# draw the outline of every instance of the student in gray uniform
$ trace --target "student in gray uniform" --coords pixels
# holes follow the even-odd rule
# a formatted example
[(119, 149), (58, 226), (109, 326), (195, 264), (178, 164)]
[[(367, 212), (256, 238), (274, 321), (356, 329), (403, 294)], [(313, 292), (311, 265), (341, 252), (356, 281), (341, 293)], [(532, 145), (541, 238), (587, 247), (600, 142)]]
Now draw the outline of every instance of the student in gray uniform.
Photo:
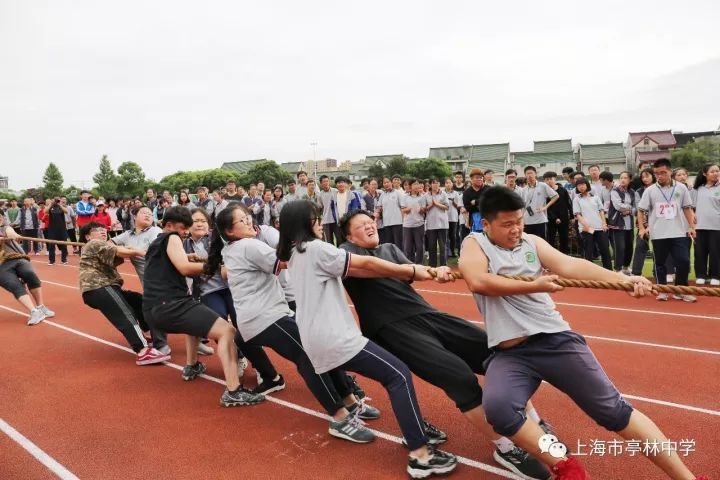
[[(688, 189), (682, 184), (671, 179), (671, 162), (666, 159), (659, 159), (652, 165), (657, 182), (646, 189), (638, 206), (639, 236), (643, 237), (648, 233), (653, 246), (657, 284), (667, 284), (667, 276), (666, 259), (671, 255), (675, 268), (675, 284), (687, 286), (690, 264), (687, 246), (687, 236), (694, 239), (696, 235), (692, 207), (692, 202)], [(695, 302), (697, 298), (691, 295), (673, 295), (673, 298), (689, 302)], [(667, 301), (669, 297), (664, 292), (657, 295), (659, 301)], [(644, 227), (647, 218), (649, 227)]]
[(429, 255), (429, 265), (433, 267), (438, 267), (438, 250), (439, 248), (440, 266), (447, 266), (447, 239), (449, 226), (448, 211), (450, 207), (447, 195), (440, 188), (440, 184), (438, 178), (432, 178), (430, 184), (430, 192), (426, 195), (427, 205), (425, 224)]
[(318, 201), (320, 209), (322, 212), (322, 223), (325, 241), (334, 244), (336, 240), (339, 244), (340, 233), (336, 218), (333, 215), (333, 211), (331, 207), (331, 203), (335, 189), (330, 186), (330, 180), (327, 175), (323, 175), (319, 178), (320, 186), (320, 190), (318, 193)]
[(576, 195), (573, 201), (573, 211), (578, 223), (583, 246), (584, 255), (585, 259), (592, 262), (595, 257), (596, 248), (600, 253), (604, 268), (612, 270), (612, 266), (609, 249), (608, 234), (608, 229), (604, 209), (598, 196), (596, 196), (590, 193), (590, 184), (588, 180), (584, 178), (576, 182)]
[[(590, 262), (564, 255), (537, 236), (522, 233), (525, 201), (504, 187), (494, 187), (486, 191), (481, 209), (484, 226), (483, 233), (475, 233), (464, 242), (459, 264), (461, 272), (485, 320), (489, 347), (495, 352), (486, 363), (483, 403), (488, 421), (498, 434), (504, 435), (551, 467), (557, 479), (588, 479), (588, 475), (575, 457), (554, 456), (541, 449), (539, 440), (545, 433), (536, 422), (526, 418), (524, 408), (530, 398), (544, 380), (568, 395), (582, 410), (600, 425), (626, 439), (634, 439), (651, 445), (669, 441), (655, 424), (626, 401), (605, 373), (582, 336), (571, 330), (548, 294), (563, 289), (553, 281), (559, 277), (614, 282), (633, 282), (635, 297), (651, 293), (652, 283), (643, 277), (627, 276), (600, 267)], [(694, 479), (676, 452), (669, 451), (647, 457), (673, 479)], [(509, 279), (501, 275), (526, 275), (536, 278), (531, 282)], [(556, 275), (542, 275), (545, 268)]]
[(297, 312), (296, 318), (302, 344), (318, 375), (338, 368), (356, 372), (382, 383), (389, 395), (394, 412), (410, 451), (407, 470), (412, 478), (423, 478), (433, 474), (447, 473), (455, 468), (458, 458), (429, 446), (409, 369), (404, 363), (362, 335), (348, 306), (341, 279), (349, 274), (368, 277), (387, 277), (411, 279), (431, 279), (426, 267), (411, 265), (398, 265), (370, 256), (355, 256), (322, 241), (322, 227), (320, 215), (311, 202), (299, 201), (284, 207), (280, 220), (280, 239), (276, 255), (280, 261), (286, 261), (296, 290)]
[(421, 193), (422, 185), (419, 179), (413, 179), (410, 184), (411, 190), (409, 194), (403, 195), (400, 199), (400, 204), (403, 215), (403, 251), (408, 258), (418, 264), (422, 264), (424, 257), (424, 246), (425, 214), (428, 204), (427, 197)]
[[(394, 187), (393, 182), (389, 177), (383, 177), (383, 192), (378, 202), (378, 206), (377, 210), (382, 219), (384, 232), (384, 241), (387, 243), (394, 243), (399, 249), (403, 250), (403, 218), (401, 210), (401, 199), (404, 193)], [(400, 177), (395, 177), (399, 181)]]
[(547, 209), (558, 200), (558, 193), (549, 187), (546, 183), (537, 181), (537, 170), (532, 166), (525, 166), (524, 173), (526, 178), (527, 184), (521, 192), (525, 205), (525, 232), (539, 236), (545, 240), (547, 237)]
[[(638, 212), (637, 208), (644, 193), (648, 187), (656, 182), (655, 176), (651, 168), (646, 168), (641, 171), (639, 176), (640, 186), (634, 191), (636, 210), (636, 220), (638, 227), (638, 232), (635, 239), (635, 246), (632, 263), (631, 275), (642, 275), (642, 271), (644, 266), (646, 256), (649, 250), (649, 239), (646, 234), (644, 237), (640, 236), (640, 226)], [(647, 232), (648, 222), (646, 216), (644, 226)], [(653, 262), (653, 276), (655, 276), (655, 266)]]
[(602, 187), (600, 190), (599, 194), (602, 205), (606, 212), (609, 211), (611, 200), (611, 194), (615, 186), (614, 182), (614, 178), (612, 173), (608, 171), (604, 171), (600, 173), (600, 182)]
[(633, 175), (629, 172), (625, 171), (620, 174), (619, 183), (611, 190), (607, 219), (608, 226), (613, 240), (614, 260), (614, 270), (629, 275), (633, 252), (633, 221), (636, 213), (635, 194), (629, 190), (629, 185)]
[(459, 211), (459, 203), (458, 198), (459, 194), (454, 190), (453, 186), (452, 179), (446, 178), (444, 183), (445, 189), (445, 194), (448, 200), (448, 257), (455, 257), (459, 251), (458, 231)]
[[(214, 240), (205, 274), (218, 275), (222, 260), (238, 314), (236, 343), (257, 348), (269, 347), (284, 358), (293, 362), (313, 395), (333, 419), (330, 423), (329, 432), (333, 436), (358, 443), (366, 443), (374, 440), (375, 435), (358, 420), (379, 418), (380, 411), (356, 398), (343, 370), (334, 369), (318, 375), (301, 343), (297, 324), (294, 319), (276, 275), (284, 266), (284, 262), (278, 262), (274, 249), (256, 238), (257, 233), (248, 210), (243, 206), (235, 204), (229, 207), (219, 215), (217, 223), (218, 235)], [(266, 394), (285, 388), (285, 382), (266, 358), (267, 365), (252, 359), (255, 366), (276, 373), (268, 380), (263, 373), (263, 382), (252, 392)]]
[(696, 223), (697, 236), (695, 244), (695, 263), (696, 285), (703, 285), (707, 283), (714, 287), (720, 286), (720, 167), (716, 164), (705, 165), (702, 171), (696, 178), (692, 192), (696, 211), (697, 225)]

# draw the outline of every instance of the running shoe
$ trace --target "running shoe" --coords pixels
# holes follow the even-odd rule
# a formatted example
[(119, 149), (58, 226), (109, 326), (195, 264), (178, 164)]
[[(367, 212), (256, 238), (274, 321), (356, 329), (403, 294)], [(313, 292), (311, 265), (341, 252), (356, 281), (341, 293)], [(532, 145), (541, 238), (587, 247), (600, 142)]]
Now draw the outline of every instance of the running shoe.
[(720, 279), (711, 279), (710, 282), (710, 286), (712, 287), (716, 287), (720, 286)]
[(145, 353), (138, 353), (136, 359), (136, 364), (140, 366), (162, 363), (170, 359), (170, 355), (163, 354), (163, 353), (151, 347), (150, 347), (145, 350)]
[(687, 294), (685, 295), (681, 295), (681, 300), (687, 303), (694, 303), (698, 300), (697, 299), (696, 297), (692, 295)]
[(27, 326), (32, 326), (37, 324), (41, 322), (47, 317), (40, 307), (34, 307), (31, 311), (27, 321)]
[(656, 296), (656, 300), (661, 301), (668, 301), (669, 299), (669, 297), (667, 293), (660, 293)]
[(424, 478), (434, 475), (440, 475), (449, 473), (457, 467), (457, 458), (455, 455), (436, 449), (432, 446), (428, 445), (430, 456), (425, 462), (415, 458), (410, 457), (408, 463), (407, 471), (411, 478), (417, 479)]
[(331, 420), (328, 431), (330, 435), (356, 443), (369, 443), (375, 439), (375, 434), (365, 426), (363, 421), (357, 416), (355, 412), (350, 412), (343, 420), (339, 421)]
[(380, 410), (366, 403), (368, 399), (364, 398), (347, 409), (352, 413), (356, 410), (359, 410), (357, 414), (360, 419), (365, 420), (374, 420), (380, 418)]
[(530, 455), (524, 450), (516, 446), (505, 454), (496, 448), (493, 453), (493, 457), (495, 461), (506, 469), (526, 480), (546, 480), (551, 478), (551, 473), (542, 463)]
[[(249, 366), (249, 363), (246, 357), (240, 357), (242, 358), (238, 358), (237, 367), (238, 374), (238, 378), (243, 378), (245, 371)], [(258, 381), (258, 384), (262, 382)]]
[(38, 308), (44, 313), (47, 318), (51, 318), (55, 316), (55, 312), (51, 310), (47, 307), (44, 305), (39, 305)]
[(266, 398), (262, 395), (255, 394), (247, 390), (242, 387), (238, 387), (235, 391), (230, 391), (226, 388), (220, 400), (220, 404), (225, 407), (244, 406), (257, 404), (263, 402)]
[(590, 480), (590, 477), (582, 466), (575, 457), (570, 457), (554, 465), (552, 469), (556, 480)]
[(200, 355), (204, 355), (208, 356), (214, 354), (214, 349), (210, 346), (208, 344), (204, 343), (201, 342), (198, 347), (198, 354)]
[(695, 282), (695, 285), (699, 286), (703, 286), (706, 284), (706, 280), (703, 278), (697, 278)]
[(352, 392), (358, 400), (362, 400), (366, 395), (365, 391), (361, 388), (355, 378), (357, 377), (346, 374), (348, 383), (351, 386)]
[(261, 394), (263, 395), (272, 393), (278, 391), (283, 390), (286, 386), (282, 375), (278, 375), (278, 379), (276, 380), (263, 381), (255, 388), (252, 391), (253, 394)]
[[(423, 425), (428, 442), (429, 445), (438, 445), (447, 442), (448, 438), (447, 434), (431, 423), (425, 419), (423, 419)], [(403, 437), (402, 442), (403, 446), (407, 448), (407, 444), (405, 439)]]
[(183, 380), (188, 381), (193, 380), (206, 371), (206, 365), (200, 362), (196, 362), (195, 365), (187, 365), (183, 368), (182, 372), (182, 376)]

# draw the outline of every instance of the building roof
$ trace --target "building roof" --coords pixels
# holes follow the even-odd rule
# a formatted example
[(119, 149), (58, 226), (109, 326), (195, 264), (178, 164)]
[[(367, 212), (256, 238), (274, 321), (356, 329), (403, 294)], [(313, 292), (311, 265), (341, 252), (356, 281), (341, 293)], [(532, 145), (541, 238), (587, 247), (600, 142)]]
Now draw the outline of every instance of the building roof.
[(499, 174), (504, 174), (506, 167), (506, 162), (503, 158), (503, 160), (494, 160), (472, 161), (468, 162), (468, 169), (476, 168), (480, 168), (484, 171), (490, 169)]
[(534, 141), (534, 146), (533, 153), (545, 153), (568, 152), (573, 152), (571, 139), (562, 139), (560, 140)]
[(537, 166), (541, 164), (554, 163), (575, 163), (575, 158), (573, 152), (561, 152), (541, 153), (529, 152), (531, 153), (521, 152), (514, 153), (514, 161), (515, 165), (520, 165), (525, 166), (530, 165)]
[(508, 157), (510, 148), (509, 143), (499, 143), (497, 144), (484, 144), (441, 147), (433, 147), (429, 149), (428, 158), (434, 158), (446, 160), (449, 155), (453, 159), (462, 158), (472, 162), (483, 161), (505, 160)]
[(671, 159), (671, 152), (664, 150), (657, 150), (655, 151), (636, 151), (635, 159), (637, 164), (642, 163), (653, 162), (659, 159)]
[(388, 162), (396, 158), (404, 158), (404, 154), (399, 153), (397, 154), (375, 155), (366, 156), (363, 162), (367, 166), (375, 165), (379, 161), (380, 161), (387, 165)]
[(622, 159), (624, 161), (626, 159), (624, 148), (622, 143), (606, 143), (602, 144), (580, 144), (579, 148), (580, 158), (583, 162), (597, 161), (618, 160)]
[(245, 173), (257, 164), (268, 161), (267, 159), (257, 159), (255, 160), (250, 160), (231, 162), (224, 162), (220, 168), (223, 169), (241, 173)]
[(693, 132), (674, 132), (673, 135), (675, 138), (678, 147), (683, 146), (697, 139), (705, 137), (720, 137), (720, 131), (715, 131)]
[(287, 162), (285, 163), (281, 163), (280, 166), (289, 172), (294, 174), (301, 170), (303, 167), (303, 163), (305, 162)]
[(676, 140), (673, 134), (670, 130), (666, 130), (662, 131), (642, 132), (629, 132), (630, 142), (630, 146), (633, 147), (646, 138), (648, 138), (661, 147), (671, 147), (676, 145)]

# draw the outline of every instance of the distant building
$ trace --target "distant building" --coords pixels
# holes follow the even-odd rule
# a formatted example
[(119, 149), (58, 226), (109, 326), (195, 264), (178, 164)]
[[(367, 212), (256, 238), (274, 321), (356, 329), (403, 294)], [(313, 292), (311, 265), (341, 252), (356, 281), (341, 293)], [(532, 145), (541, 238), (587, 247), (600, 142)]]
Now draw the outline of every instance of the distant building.
[(491, 169), (501, 176), (506, 169), (510, 159), (510, 147), (509, 143), (500, 143), (498, 144), (484, 144), (444, 147), (434, 147), (429, 149), (428, 158), (432, 158), (445, 161), (454, 171), (467, 171), (473, 168), (480, 168), (483, 170)]
[(268, 161), (267, 159), (257, 159), (255, 160), (249, 160), (230, 162), (226, 162), (221, 165), (220, 169), (228, 170), (242, 174), (247, 173), (250, 169), (259, 164)]
[[(626, 156), (628, 164), (639, 170), (648, 164), (660, 158), (670, 158), (670, 150), (677, 147), (677, 142), (673, 134), (669, 129), (662, 131), (638, 132), (629, 132), (625, 147)], [(662, 152), (660, 153), (649, 153), (651, 152)]]
[(623, 171), (628, 169), (627, 164), (627, 159), (624, 147), (622, 143), (606, 143), (602, 144), (578, 144), (578, 156), (581, 170), (585, 172), (592, 165), (597, 164), (601, 171), (608, 171), (617, 176)]
[(677, 148), (683, 147), (687, 144), (699, 139), (707, 139), (713, 141), (720, 142), (720, 130), (713, 130), (715, 131), (692, 132), (685, 132), (677, 131), (672, 133), (675, 139), (677, 144)]
[(553, 171), (559, 174), (563, 168), (568, 167), (577, 168), (577, 161), (573, 149), (571, 139), (563, 139), (559, 140), (535, 141), (533, 152), (515, 152), (511, 154), (511, 164), (518, 172), (522, 176), (523, 169), (527, 166), (534, 166), (537, 170), (539, 176), (548, 171)]
[(9, 178), (6, 176), (0, 176), (0, 190), (5, 190), (9, 189)]

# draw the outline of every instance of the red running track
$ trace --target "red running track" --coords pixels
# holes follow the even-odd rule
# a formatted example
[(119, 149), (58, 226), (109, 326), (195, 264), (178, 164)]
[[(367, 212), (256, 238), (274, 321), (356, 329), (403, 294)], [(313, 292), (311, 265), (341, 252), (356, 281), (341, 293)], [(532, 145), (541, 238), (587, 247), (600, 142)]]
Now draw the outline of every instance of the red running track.
[[(388, 435), (369, 445), (356, 445), (329, 437), (326, 421), (312, 414), (321, 411), (290, 364), (270, 353), (289, 385), (272, 397), (288, 403), (266, 402), (260, 406), (225, 409), (217, 405), (223, 386), (206, 378), (183, 383), (178, 370), (167, 366), (136, 367), (121, 335), (99, 313), (84, 306), (79, 297), (76, 268), (42, 265), (38, 256), (34, 266), (43, 280), (47, 304), (57, 312), (57, 317), (34, 328), (26, 327), (20, 306), (5, 292), (0, 293), (0, 325), (5, 353), (0, 383), (0, 417), (78, 478), (127, 479), (151, 475), (174, 479), (220, 478), (309, 479), (404, 478), (406, 451), (396, 442), (399, 432), (383, 389), (369, 380), (360, 381), (384, 416), (369, 426)], [(615, 383), (637, 408), (651, 416), (672, 440), (694, 439), (696, 449), (685, 459), (694, 471), (720, 478), (720, 463), (714, 458), (720, 444), (720, 300), (703, 298), (694, 306), (672, 301), (663, 305), (650, 298), (635, 300), (620, 292), (570, 289), (554, 296), (559, 308), (575, 329), (588, 336), (589, 344)], [(465, 458), (451, 478), (499, 478), (486, 440), (470, 426), (441, 391), (417, 379), (416, 385), (423, 414), (446, 431), (451, 438), (444, 448)], [(544, 384), (533, 399), (541, 415), (553, 424), (560, 437), (572, 450), (595, 439), (608, 442), (615, 437), (592, 423), (567, 397)], [(594, 455), (580, 458), (596, 479), (664, 478), (645, 458)], [(58, 477), (9, 437), (0, 433), (0, 479), (42, 479)], [(415, 286), (436, 307), (472, 321), (483, 321), (462, 281), (448, 286), (425, 281)], [(184, 343), (181, 336), (170, 336), (174, 364), (184, 364)], [(122, 267), (129, 288), (139, 289), (139, 283), (128, 266)], [(217, 358), (209, 357), (209, 376), (222, 377)], [(255, 384), (251, 371), (246, 376), (247, 384)]]

